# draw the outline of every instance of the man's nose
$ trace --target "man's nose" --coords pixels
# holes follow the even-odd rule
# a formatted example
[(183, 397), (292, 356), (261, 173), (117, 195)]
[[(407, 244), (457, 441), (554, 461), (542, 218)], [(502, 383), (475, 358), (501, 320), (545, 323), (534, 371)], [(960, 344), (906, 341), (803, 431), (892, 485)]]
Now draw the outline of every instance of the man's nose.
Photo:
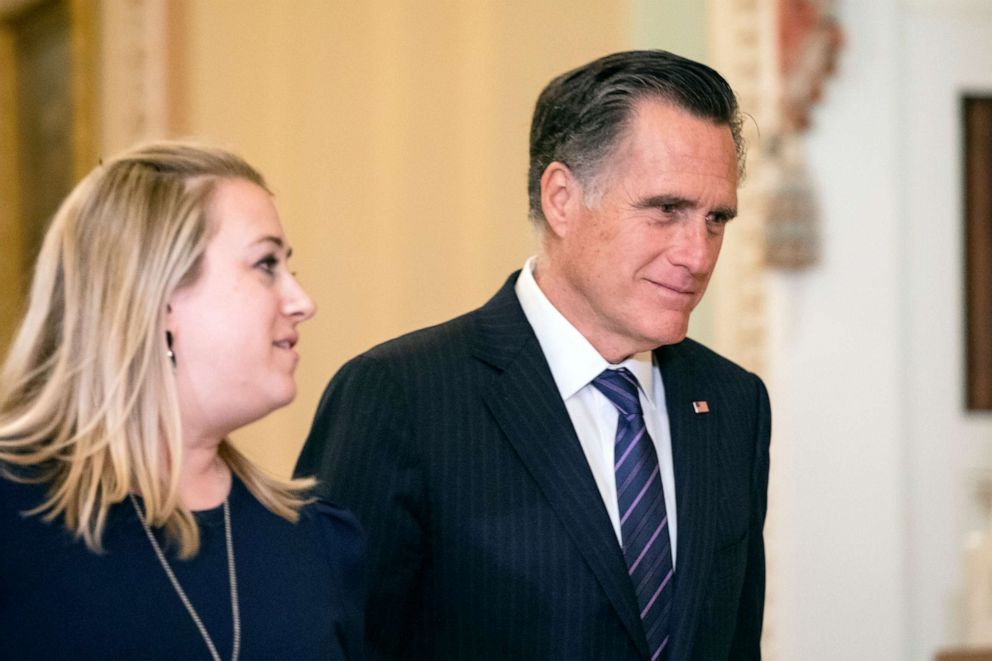
[(712, 266), (715, 243), (719, 239), (710, 232), (705, 218), (693, 218), (692, 220), (684, 223), (675, 239), (675, 244), (669, 252), (672, 263), (685, 268), (694, 275), (702, 275), (708, 273)]

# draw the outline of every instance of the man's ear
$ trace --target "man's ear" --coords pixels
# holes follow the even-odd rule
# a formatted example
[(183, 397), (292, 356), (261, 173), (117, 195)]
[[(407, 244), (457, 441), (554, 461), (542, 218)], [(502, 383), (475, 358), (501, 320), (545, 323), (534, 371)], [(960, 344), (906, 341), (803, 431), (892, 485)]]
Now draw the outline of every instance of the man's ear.
[(542, 209), (549, 232), (559, 237), (565, 236), (583, 203), (583, 190), (578, 180), (566, 165), (555, 160), (546, 167), (541, 179), (541, 197)]

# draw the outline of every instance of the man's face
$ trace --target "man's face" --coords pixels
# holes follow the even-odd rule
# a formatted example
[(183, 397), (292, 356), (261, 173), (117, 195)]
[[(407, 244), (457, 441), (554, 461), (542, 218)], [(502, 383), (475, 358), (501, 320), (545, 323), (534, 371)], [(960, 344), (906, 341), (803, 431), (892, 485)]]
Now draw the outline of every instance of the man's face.
[(681, 341), (685, 337), (690, 314), (703, 296), (718, 257), (726, 223), (736, 215), (738, 174), (735, 145), (729, 127), (696, 117), (662, 100), (646, 99), (636, 103), (631, 121), (610, 158), (602, 165), (597, 182), (600, 193), (598, 201), (585, 190), (583, 203), (570, 205), (559, 228), (549, 229), (545, 242), (546, 268), (538, 267), (537, 280), (549, 298), (606, 359), (616, 363), (634, 353)]

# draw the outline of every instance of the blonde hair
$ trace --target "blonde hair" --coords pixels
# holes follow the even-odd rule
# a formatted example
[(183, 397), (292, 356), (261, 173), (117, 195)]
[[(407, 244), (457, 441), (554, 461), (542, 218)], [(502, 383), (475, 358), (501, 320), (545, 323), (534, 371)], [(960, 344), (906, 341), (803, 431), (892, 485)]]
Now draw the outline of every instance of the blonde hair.
[[(163, 529), (182, 557), (191, 557), (199, 550), (199, 531), (192, 513), (181, 503), (178, 493), (182, 446), (179, 402), (171, 365), (167, 356), (164, 327), (166, 303), (171, 292), (196, 280), (201, 260), (213, 232), (206, 208), (218, 180), (244, 179), (268, 190), (262, 176), (241, 158), (221, 150), (176, 141), (141, 146), (97, 167), (75, 187), (54, 216), (36, 264), (27, 312), (0, 373), (0, 468), (8, 478), (48, 484), (47, 498), (30, 513), (52, 520), (61, 516), (66, 527), (98, 553), (109, 509), (134, 490), (143, 496), (146, 522)], [(224, 439), (218, 454), (262, 504), (279, 516), (295, 522), (312, 480), (281, 481), (266, 474)]]

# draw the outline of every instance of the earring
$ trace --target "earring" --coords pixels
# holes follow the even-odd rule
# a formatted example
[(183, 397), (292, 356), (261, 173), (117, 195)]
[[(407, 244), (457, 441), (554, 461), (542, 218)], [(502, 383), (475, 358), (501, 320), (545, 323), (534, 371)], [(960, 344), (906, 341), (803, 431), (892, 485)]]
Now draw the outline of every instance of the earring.
[(176, 357), (172, 347), (173, 347), (173, 339), (172, 335), (170, 331), (166, 331), (166, 336), (167, 350), (166, 354), (174, 369), (176, 366)]

